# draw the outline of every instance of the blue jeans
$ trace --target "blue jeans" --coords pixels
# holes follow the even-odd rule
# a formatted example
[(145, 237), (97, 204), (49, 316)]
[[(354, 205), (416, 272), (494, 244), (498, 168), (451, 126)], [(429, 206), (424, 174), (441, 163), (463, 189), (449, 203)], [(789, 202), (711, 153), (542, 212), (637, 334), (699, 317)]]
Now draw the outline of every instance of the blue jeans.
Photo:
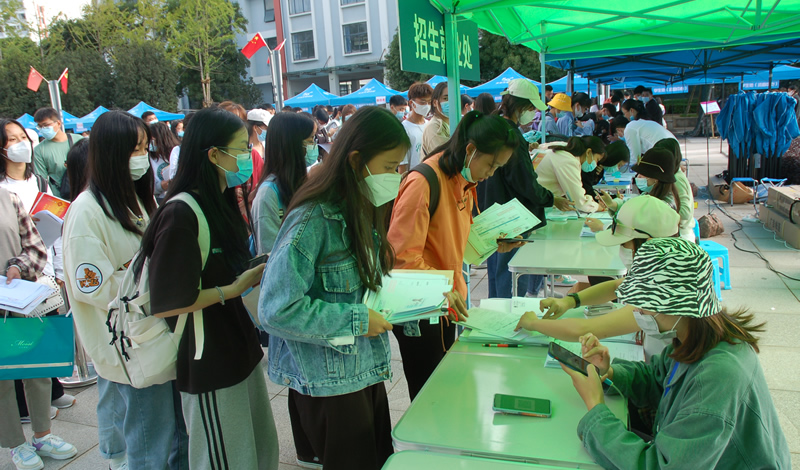
[[(501, 253), (497, 252), (490, 256), (487, 261), (487, 269), (489, 281), (489, 298), (511, 298), (512, 294), (512, 280), (513, 276), (507, 267), (510, 261), (518, 249), (515, 249), (507, 253)], [(540, 275), (523, 275), (518, 277), (518, 296), (524, 296), (527, 292), (536, 296), (544, 284), (544, 276)]]
[(188, 439), (181, 409), (180, 397), (171, 382), (142, 389), (137, 389), (129, 385), (112, 382), (98, 376), (98, 386), (99, 398), (97, 407), (99, 442), (99, 450), (104, 459), (112, 459), (127, 455), (129, 470), (183, 470), (188, 469)]

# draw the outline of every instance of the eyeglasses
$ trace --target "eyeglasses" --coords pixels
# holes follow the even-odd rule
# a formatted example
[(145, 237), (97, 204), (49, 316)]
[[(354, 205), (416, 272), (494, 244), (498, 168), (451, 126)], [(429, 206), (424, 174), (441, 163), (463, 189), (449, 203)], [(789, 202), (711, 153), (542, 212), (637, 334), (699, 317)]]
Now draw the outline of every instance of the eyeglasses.
[(619, 223), (616, 217), (612, 218), (611, 231), (612, 235), (615, 234), (617, 227), (625, 227), (636, 232), (646, 235), (650, 238), (657, 238), (645, 231), (641, 230), (631, 227), (629, 227), (623, 224)]
[(666, 173), (665, 171), (660, 165), (644, 161), (641, 161), (637, 164), (641, 165), (643, 164), (647, 165), (650, 165), (659, 168), (659, 171), (660, 169), (662, 173)]

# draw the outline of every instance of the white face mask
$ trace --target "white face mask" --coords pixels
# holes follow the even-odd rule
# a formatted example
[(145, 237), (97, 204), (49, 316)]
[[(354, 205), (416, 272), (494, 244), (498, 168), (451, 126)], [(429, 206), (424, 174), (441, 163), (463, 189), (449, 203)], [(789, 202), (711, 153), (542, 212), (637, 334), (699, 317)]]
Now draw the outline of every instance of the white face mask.
[(579, 106), (574, 108), (574, 114), (575, 118), (579, 118), (583, 117), (585, 113), (583, 109)]
[(532, 122), (535, 118), (536, 112), (535, 110), (526, 110), (520, 114), (520, 120), (519, 124), (523, 126), (528, 124)]
[(667, 341), (671, 340), (677, 336), (676, 328), (681, 318), (679, 317), (670, 330), (662, 333), (654, 316), (644, 314), (638, 309), (634, 309), (633, 312), (634, 318), (641, 330), (649, 337), (654, 340)]
[(368, 175), (364, 180), (370, 192), (364, 195), (373, 203), (375, 207), (379, 207), (393, 200), (397, 197), (402, 178), (401, 175), (395, 172), (372, 175), (367, 166)]
[(632, 249), (620, 246), (619, 251), (619, 255), (624, 265), (629, 272), (633, 262), (633, 253)]
[(146, 173), (150, 167), (150, 162), (148, 153), (143, 155), (136, 155), (131, 157), (129, 161), (129, 165), (131, 176), (134, 181), (141, 179)]
[(424, 117), (428, 115), (432, 107), (428, 104), (424, 105), (421, 105), (412, 100), (414, 104), (414, 111), (415, 113)]
[(31, 154), (32, 152), (30, 142), (26, 141), (22, 141), (13, 145), (6, 149), (6, 158), (12, 162), (23, 163), (31, 163)]

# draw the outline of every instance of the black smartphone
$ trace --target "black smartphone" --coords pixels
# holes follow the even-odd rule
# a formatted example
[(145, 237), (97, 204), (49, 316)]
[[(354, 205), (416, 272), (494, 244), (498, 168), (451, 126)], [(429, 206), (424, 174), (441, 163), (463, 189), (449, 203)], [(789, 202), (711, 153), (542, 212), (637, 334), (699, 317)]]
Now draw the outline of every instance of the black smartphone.
[(246, 268), (247, 270), (252, 269), (260, 265), (261, 264), (266, 263), (269, 256), (268, 254), (263, 254), (251, 259), (247, 262), (247, 266)]
[[(588, 376), (588, 367), (590, 363), (581, 357), (566, 349), (554, 342), (550, 342), (549, 347), (548, 354), (569, 368), (582, 374)], [(603, 382), (605, 388), (613, 383), (607, 378)]]
[(551, 417), (551, 404), (550, 400), (544, 399), (498, 394), (494, 394), (494, 401), (492, 409), (497, 412), (527, 416), (543, 417), (547, 418)]
[(511, 243), (532, 243), (536, 241), (537, 240), (530, 239), (508, 238), (501, 238), (497, 239), (498, 242)]

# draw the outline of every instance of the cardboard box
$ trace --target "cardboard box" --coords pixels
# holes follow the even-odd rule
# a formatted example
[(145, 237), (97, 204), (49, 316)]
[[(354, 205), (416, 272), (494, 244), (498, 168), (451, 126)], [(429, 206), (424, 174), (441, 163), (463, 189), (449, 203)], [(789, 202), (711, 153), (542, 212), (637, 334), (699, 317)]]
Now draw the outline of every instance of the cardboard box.
[(800, 225), (792, 224), (789, 219), (771, 208), (764, 207), (759, 210), (759, 217), (766, 228), (776, 233), (778, 237), (784, 240), (791, 246), (800, 250)]
[(785, 217), (790, 218), (790, 210), (792, 213), (792, 219), (795, 224), (800, 224), (800, 202), (795, 202), (800, 200), (800, 186), (796, 185), (795, 186), (771, 187), (768, 190), (768, 197), (767, 204), (773, 209)]

